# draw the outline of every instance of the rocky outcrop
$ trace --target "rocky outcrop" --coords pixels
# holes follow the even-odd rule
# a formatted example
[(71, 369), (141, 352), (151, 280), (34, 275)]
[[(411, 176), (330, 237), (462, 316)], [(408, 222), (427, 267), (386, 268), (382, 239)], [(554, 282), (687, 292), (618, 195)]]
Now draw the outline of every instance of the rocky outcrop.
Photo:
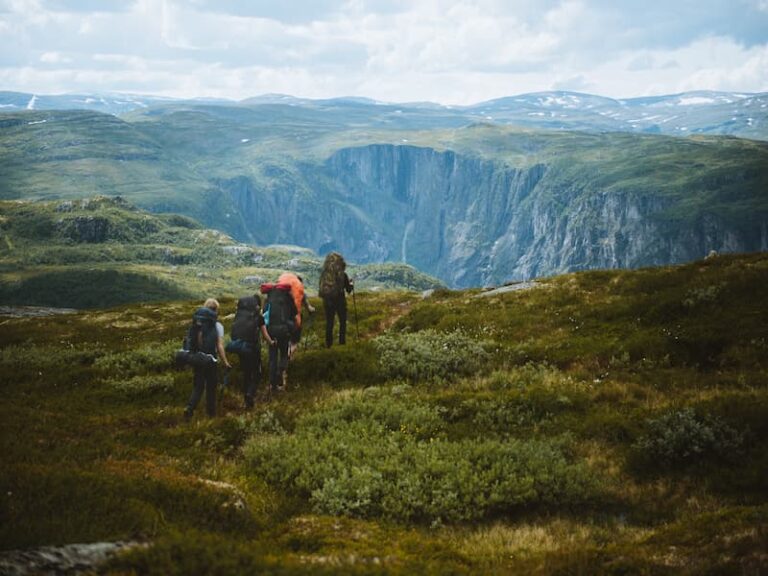
[(104, 563), (117, 553), (146, 545), (142, 543), (129, 541), (78, 544), (73, 544), (61, 546), (50, 546), (26, 550), (16, 550), (0, 552), (0, 573), (11, 576), (42, 575), (52, 575), (92, 573), (95, 568)]
[[(579, 183), (566, 180), (555, 167), (539, 164), (517, 167), (475, 156), (406, 145), (379, 144), (338, 150), (322, 165), (308, 165), (277, 180), (271, 190), (259, 190), (245, 177), (228, 183), (231, 198), (254, 235), (262, 234), (261, 241), (286, 242), (307, 246), (322, 254), (337, 249), (351, 260), (361, 262), (402, 261), (458, 287), (494, 285), (568, 271), (598, 268), (627, 268), (683, 262), (706, 256), (710, 251), (729, 252), (768, 250), (768, 223), (756, 219), (746, 222), (728, 222), (714, 212), (680, 216), (680, 200), (668, 195), (625, 188), (615, 182), (609, 191), (585, 176)], [(312, 190), (312, 198), (298, 198), (308, 190)]]
[(91, 243), (101, 243), (108, 239), (110, 232), (110, 221), (102, 216), (80, 216), (73, 218), (60, 220), (57, 224), (58, 233), (63, 237), (68, 238), (76, 242)]

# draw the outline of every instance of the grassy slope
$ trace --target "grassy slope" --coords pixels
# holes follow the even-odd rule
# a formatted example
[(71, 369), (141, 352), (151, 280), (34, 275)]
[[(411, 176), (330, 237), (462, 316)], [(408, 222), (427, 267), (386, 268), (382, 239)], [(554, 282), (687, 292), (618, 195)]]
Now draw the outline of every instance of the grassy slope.
[[(359, 293), (356, 303), (361, 340), (327, 350), (320, 347), (322, 322), (307, 325), (306, 346), (289, 369), (294, 386), (282, 397), (260, 400), (253, 414), (241, 410), (237, 371), (220, 404), (220, 418), (183, 423), (180, 413), (190, 390), (190, 374), (173, 372), (167, 363), (196, 302), (142, 305), (49, 318), (4, 320), (0, 372), (5, 400), (0, 407), (2, 466), (0, 473), (0, 548), (139, 537), (155, 545), (115, 562), (108, 573), (182, 574), (187, 573), (243, 574), (270, 568), (276, 573), (588, 573), (700, 574), (705, 573), (760, 573), (768, 568), (764, 554), (768, 521), (765, 478), (768, 473), (768, 292), (768, 255), (721, 257), (680, 267), (619, 272), (590, 272), (556, 277), (531, 290), (474, 299), (477, 292), (439, 292), (426, 301), (407, 293)], [(349, 424), (365, 422), (366, 404), (396, 416), (387, 433), (392, 446), (411, 447), (419, 467), (421, 454), (481, 439), (504, 446), (529, 440), (566, 445), (568, 458), (587, 465), (600, 487), (583, 502), (506, 505), (472, 522), (429, 525), (422, 520), (399, 521), (353, 512), (340, 516), (323, 514), (321, 496), (302, 493), (296, 480), (274, 483), (275, 468), (260, 468), (249, 454), (299, 442), (309, 427), (349, 405)], [(489, 355), (480, 372), (455, 378), (388, 380), (388, 366), (379, 366), (371, 337), (456, 329), (475, 342), (483, 342)], [(745, 435), (733, 454), (703, 453), (665, 465), (644, 459), (637, 441), (649, 433), (652, 419), (690, 407)], [(420, 438), (418, 414), (435, 414), (439, 438)], [(354, 470), (376, 469), (380, 463), (364, 460), (370, 447), (356, 438), (360, 459)], [(225, 315), (233, 311), (233, 300), (223, 300)], [(379, 391), (360, 396), (360, 390), (373, 386)]]
[[(310, 292), (317, 286), (322, 260), (310, 251), (294, 247), (257, 247), (240, 245), (224, 234), (204, 228), (189, 218), (172, 214), (149, 214), (119, 200), (100, 197), (76, 202), (0, 202), (0, 297), (4, 304), (17, 304), (85, 308), (113, 306), (124, 303), (215, 296), (231, 297), (259, 289), (257, 278), (272, 282), (283, 270), (292, 270), (303, 275)], [(350, 266), (350, 274), (357, 279), (360, 289), (400, 288), (420, 290), (442, 286), (439, 282), (404, 264)]]

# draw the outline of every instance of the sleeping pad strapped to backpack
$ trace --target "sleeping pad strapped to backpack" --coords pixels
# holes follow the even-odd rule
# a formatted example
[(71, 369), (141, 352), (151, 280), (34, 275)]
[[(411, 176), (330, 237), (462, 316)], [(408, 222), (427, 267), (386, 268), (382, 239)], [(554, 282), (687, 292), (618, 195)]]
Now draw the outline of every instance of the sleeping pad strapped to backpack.
[(200, 367), (216, 363), (218, 336), (216, 328), (217, 314), (214, 310), (206, 307), (200, 307), (193, 315), (193, 319), (183, 343), (183, 349), (176, 352), (175, 358), (177, 366), (191, 365)]

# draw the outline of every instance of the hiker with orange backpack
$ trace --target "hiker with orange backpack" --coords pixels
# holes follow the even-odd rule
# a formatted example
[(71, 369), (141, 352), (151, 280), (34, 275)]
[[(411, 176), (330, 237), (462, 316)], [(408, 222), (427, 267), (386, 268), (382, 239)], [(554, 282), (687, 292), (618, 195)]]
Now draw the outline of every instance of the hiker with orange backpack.
[(298, 347), (302, 332), (302, 307), (306, 307), (310, 314), (314, 313), (315, 309), (308, 301), (305, 290), (302, 277), (290, 272), (285, 272), (278, 277), (278, 284), (288, 284), (291, 288), (291, 292), (297, 312), (294, 322), (294, 329), (290, 339), (289, 352), (289, 358), (292, 358), (294, 353)]

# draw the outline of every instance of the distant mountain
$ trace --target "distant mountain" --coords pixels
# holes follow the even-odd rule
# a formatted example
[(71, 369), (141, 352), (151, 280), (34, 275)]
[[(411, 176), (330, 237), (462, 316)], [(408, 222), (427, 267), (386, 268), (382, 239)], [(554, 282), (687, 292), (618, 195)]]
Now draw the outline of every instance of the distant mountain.
[(768, 93), (754, 94), (711, 92), (698, 91), (666, 96), (616, 100), (592, 95), (569, 92), (548, 92), (522, 95), (494, 100), (468, 107), (467, 111), (484, 116), (487, 121), (524, 126), (564, 130), (608, 131), (662, 133), (671, 135), (706, 134), (734, 135), (764, 140), (768, 139)]
[[(144, 95), (118, 94), (87, 94), (41, 95), (4, 91), (0, 91), (0, 112), (10, 112), (28, 110), (89, 110), (116, 115), (120, 115), (138, 109), (143, 109), (160, 104), (172, 102), (184, 102), (185, 100)], [(225, 104), (227, 100), (217, 99), (201, 99), (192, 101)]]
[(310, 99), (281, 94), (265, 94), (236, 102), (222, 99), (202, 99), (182, 100), (149, 96), (125, 95), (39, 95), (0, 91), (0, 111), (84, 109), (118, 115), (157, 107), (166, 108), (185, 104), (256, 107), (287, 106), (331, 113), (347, 112), (359, 123), (366, 125), (388, 122), (391, 126), (412, 129), (434, 129), (463, 126), (479, 122), (552, 130), (577, 130), (591, 132), (632, 132), (668, 134), (678, 136), (693, 134), (716, 134), (768, 140), (768, 93), (757, 94), (699, 91), (670, 95), (638, 98), (616, 99), (572, 92), (555, 91), (517, 95), (466, 106), (448, 106), (432, 103), (388, 103), (360, 97), (345, 97), (325, 99)]
[[(688, 261), (706, 256), (709, 251), (736, 252), (768, 250), (768, 142), (719, 136), (672, 137), (651, 133), (575, 132), (513, 127), (480, 121), (474, 123), (446, 108), (417, 110), (387, 105), (316, 103), (312, 106), (276, 104), (232, 105), (182, 102), (153, 106), (118, 117), (86, 111), (28, 111), (0, 115), (0, 199), (75, 199), (96, 194), (119, 195), (151, 211), (184, 213), (243, 242), (259, 245), (288, 244), (304, 246), (321, 255), (336, 249), (360, 264), (393, 261), (409, 264), (455, 287), (486, 285), (587, 268), (628, 268)], [(577, 106), (581, 96), (535, 95), (526, 106)], [(594, 119), (610, 103), (600, 99), (590, 103)]]

